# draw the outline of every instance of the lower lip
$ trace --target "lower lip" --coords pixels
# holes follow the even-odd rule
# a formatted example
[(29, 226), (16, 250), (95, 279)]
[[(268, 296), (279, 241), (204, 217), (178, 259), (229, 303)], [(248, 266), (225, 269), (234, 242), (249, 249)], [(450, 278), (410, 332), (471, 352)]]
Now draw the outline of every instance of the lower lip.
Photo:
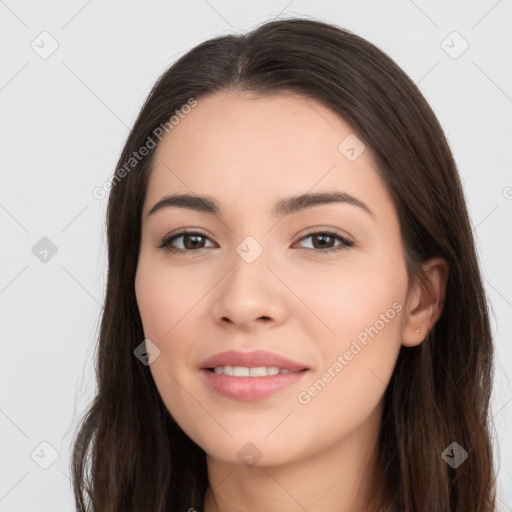
[(238, 400), (249, 401), (260, 400), (280, 391), (296, 383), (304, 377), (308, 370), (305, 370), (290, 374), (279, 374), (271, 376), (259, 377), (236, 377), (222, 374), (218, 374), (210, 370), (200, 369), (210, 387), (219, 394), (225, 397)]

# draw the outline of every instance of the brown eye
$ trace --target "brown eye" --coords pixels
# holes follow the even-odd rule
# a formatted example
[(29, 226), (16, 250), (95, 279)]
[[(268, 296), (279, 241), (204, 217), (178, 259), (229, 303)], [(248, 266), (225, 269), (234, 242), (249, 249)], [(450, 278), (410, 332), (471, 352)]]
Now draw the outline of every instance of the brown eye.
[[(312, 249), (321, 252), (328, 252), (335, 251), (348, 248), (354, 245), (354, 243), (343, 236), (335, 232), (321, 231), (323, 232), (319, 232), (311, 233), (300, 239), (303, 240), (310, 238), (313, 240), (313, 245)], [(336, 241), (341, 242), (337, 245), (333, 245)]]
[[(171, 253), (177, 253), (196, 252), (206, 248), (205, 241), (210, 239), (202, 233), (195, 231), (183, 231), (165, 238), (160, 243), (159, 248)], [(301, 238), (301, 241), (309, 238), (313, 240), (313, 246), (309, 248), (314, 251), (323, 253), (336, 251), (352, 247), (355, 243), (338, 233), (327, 231), (320, 231), (311, 233)], [(183, 248), (175, 247), (174, 242), (182, 238), (182, 242)]]
[[(191, 231), (183, 231), (170, 237), (164, 238), (159, 246), (161, 248), (169, 252), (191, 252), (205, 248), (204, 241), (209, 239), (206, 236), (199, 232)], [(173, 242), (181, 238), (183, 239), (183, 248), (178, 248), (171, 244), (175, 243)]]

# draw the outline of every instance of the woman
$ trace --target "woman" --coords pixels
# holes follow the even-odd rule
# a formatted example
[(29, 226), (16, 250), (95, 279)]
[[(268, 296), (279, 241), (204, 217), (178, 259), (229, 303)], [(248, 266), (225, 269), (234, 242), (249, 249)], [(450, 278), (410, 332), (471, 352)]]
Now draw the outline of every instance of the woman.
[(98, 393), (75, 440), (72, 467), (78, 509), (84, 511), (89, 497), (95, 511), (256, 510), (489, 511), (494, 509), (495, 487), (489, 416), (493, 349), (486, 301), (462, 188), (452, 155), (438, 120), (414, 84), (390, 58), (364, 39), (332, 25), (306, 18), (267, 22), (246, 35), (216, 37), (192, 49), (161, 76), (146, 101), (124, 147), (112, 181), (107, 214), (109, 261), (107, 290), (98, 348)]

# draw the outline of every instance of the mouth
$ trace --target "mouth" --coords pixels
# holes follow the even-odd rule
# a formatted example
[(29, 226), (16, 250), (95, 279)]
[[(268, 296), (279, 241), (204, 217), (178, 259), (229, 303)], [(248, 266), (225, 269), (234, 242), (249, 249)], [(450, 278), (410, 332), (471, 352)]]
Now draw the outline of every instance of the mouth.
[(309, 371), (308, 369), (293, 371), (276, 367), (240, 367), (224, 366), (222, 367), (205, 368), (201, 369), (201, 373), (208, 388), (220, 396), (233, 400), (242, 401), (255, 401), (262, 400), (288, 388), (302, 380)]
[(230, 350), (213, 356), (204, 361), (199, 368), (203, 379), (209, 389), (226, 398), (237, 400), (249, 401), (260, 400), (285, 389), (303, 379), (310, 370), (307, 366), (279, 354), (261, 350), (257, 350), (250, 352), (245, 352)]
[(208, 371), (213, 372), (218, 375), (226, 375), (239, 378), (242, 377), (262, 377), (273, 376), (281, 374), (286, 375), (307, 371), (307, 367), (301, 370), (295, 371), (285, 368), (281, 368), (276, 366), (268, 367), (263, 366), (255, 367), (235, 366), (228, 365), (224, 366), (218, 366), (205, 369)]

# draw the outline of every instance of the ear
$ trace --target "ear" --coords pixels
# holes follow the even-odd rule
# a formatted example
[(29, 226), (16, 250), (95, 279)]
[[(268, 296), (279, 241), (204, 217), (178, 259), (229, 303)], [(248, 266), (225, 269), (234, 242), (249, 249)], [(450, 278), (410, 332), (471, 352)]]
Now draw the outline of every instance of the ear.
[(423, 265), (423, 267), (427, 280), (426, 285), (418, 284), (409, 294), (407, 301), (406, 309), (402, 331), (402, 345), (409, 347), (419, 345), (426, 337), (440, 316), (443, 310), (449, 269), (447, 262), (441, 258), (433, 258)]

